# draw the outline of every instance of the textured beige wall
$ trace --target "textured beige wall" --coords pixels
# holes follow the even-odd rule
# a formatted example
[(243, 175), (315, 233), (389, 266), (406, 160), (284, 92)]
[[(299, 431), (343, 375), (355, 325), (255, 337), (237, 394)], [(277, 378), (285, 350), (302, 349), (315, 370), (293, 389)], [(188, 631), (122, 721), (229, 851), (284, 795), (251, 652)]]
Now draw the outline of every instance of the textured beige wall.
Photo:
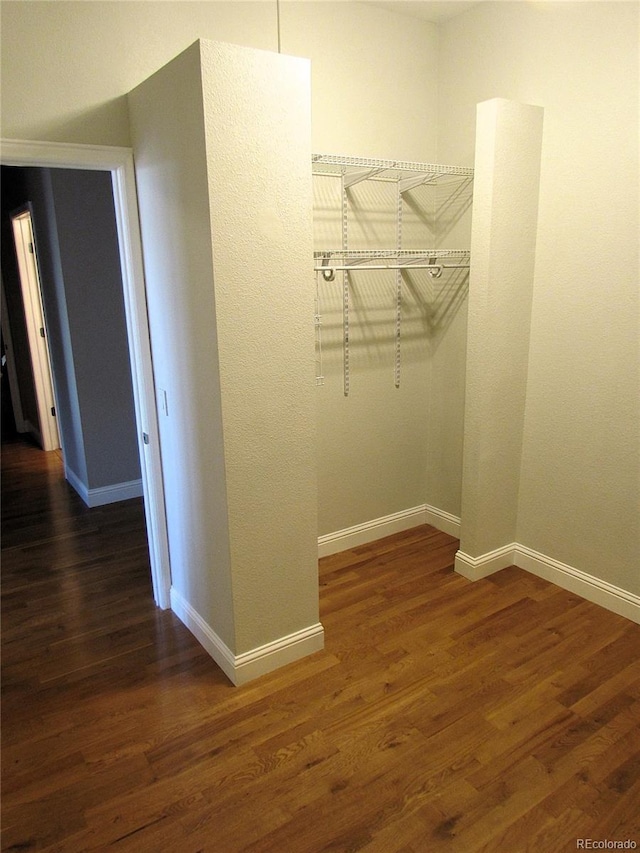
[(517, 542), (634, 593), (640, 592), (640, 432), (638, 240), (638, 5), (634, 3), (569, 3), (545, 4), (487, 2), (446, 23), (441, 29), (440, 55), (441, 145), (463, 162), (474, 148), (474, 123), (468, 119), (470, 105), (496, 96), (544, 106), (545, 114), (528, 377), (518, 508)]
[[(319, 534), (326, 534), (426, 503), (428, 447), (427, 418), (430, 395), (430, 352), (429, 301), (424, 280), (404, 292), (401, 388), (394, 388), (394, 316), (395, 282), (393, 273), (359, 274), (353, 276), (350, 324), (351, 389), (348, 398), (343, 395), (341, 279), (320, 286), (325, 384), (316, 389), (318, 420)], [(313, 147), (316, 152), (423, 161), (437, 161), (437, 49), (436, 26), (358, 3), (283, 3), (283, 49), (312, 58)], [(357, 214), (351, 217), (350, 246), (387, 248), (395, 246), (395, 197), (378, 186), (356, 186), (351, 194)], [(316, 249), (340, 247), (340, 228), (327, 210), (340, 211), (339, 181), (324, 179), (314, 181), (316, 208)]]
[[(638, 4), (596, 4), (560, 14), (555, 28), (538, 23), (548, 44), (549, 68), (554, 50), (560, 51), (564, 40), (572, 39), (570, 71), (562, 74), (562, 87), (544, 79), (549, 121), (541, 189), (540, 216), (518, 530), (519, 542), (640, 595), (640, 387), (639, 152), (638, 77), (640, 37)], [(606, 162), (614, 168), (599, 170)], [(594, 66), (594, 53), (602, 61)]]

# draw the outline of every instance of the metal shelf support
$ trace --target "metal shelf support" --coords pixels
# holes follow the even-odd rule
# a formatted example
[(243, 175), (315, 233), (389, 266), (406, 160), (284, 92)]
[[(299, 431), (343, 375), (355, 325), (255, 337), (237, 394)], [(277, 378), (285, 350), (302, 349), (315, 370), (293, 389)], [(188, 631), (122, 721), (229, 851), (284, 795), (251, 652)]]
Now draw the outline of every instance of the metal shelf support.
[[(400, 388), (401, 354), (401, 330), (402, 308), (402, 270), (397, 268), (396, 275), (395, 314), (395, 349), (394, 372), (394, 383), (396, 388)], [(403, 209), (403, 199), (400, 184), (398, 182), (397, 195), (396, 245), (399, 253), (401, 251), (402, 241)]]
[[(350, 388), (350, 356), (349, 337), (350, 333), (349, 324), (350, 295), (349, 288), (350, 283), (348, 270), (345, 268), (342, 275), (343, 283), (343, 390), (344, 396), (348, 396)], [(344, 173), (341, 179), (342, 221), (342, 250), (345, 254), (348, 250), (348, 185)]]

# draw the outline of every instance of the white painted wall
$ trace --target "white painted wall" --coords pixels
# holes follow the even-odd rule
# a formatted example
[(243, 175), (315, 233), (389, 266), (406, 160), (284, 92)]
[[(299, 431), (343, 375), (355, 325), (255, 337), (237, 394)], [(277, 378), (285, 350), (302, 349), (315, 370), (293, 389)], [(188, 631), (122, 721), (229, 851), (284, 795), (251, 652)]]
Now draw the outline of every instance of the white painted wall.
[(219, 372), (207, 169), (199, 47), (196, 43), (129, 95), (153, 358), (156, 387), (166, 394), (167, 409), (160, 407), (159, 421), (173, 589), (195, 608), (229, 648), (234, 649), (235, 636)]
[[(199, 37), (272, 50), (278, 49), (275, 2), (67, 2), (37, 2), (4, 4), (2, 35), (2, 128), (7, 136), (127, 145), (131, 143), (125, 94)], [(429, 399), (431, 333), (442, 343), (439, 329), (432, 331), (424, 320), (429, 307), (419, 298), (408, 299), (403, 386), (398, 393), (393, 386), (393, 289), (376, 285), (363, 291), (354, 332), (359, 342), (353, 397), (345, 401), (338, 385), (314, 390), (318, 407), (319, 532), (327, 533), (425, 503), (429, 490), (446, 501), (444, 509), (459, 513), (460, 442), (454, 443), (454, 456), (429, 443), (425, 428)], [(437, 160), (437, 29), (435, 25), (364, 4), (346, 2), (284, 2), (280, 4), (282, 52), (312, 59), (312, 147), (314, 151), (424, 161)], [(447, 395), (444, 418), (431, 433), (434, 441), (448, 443), (461, 432), (460, 388), (451, 396), (452, 383), (439, 382)], [(429, 452), (441, 485), (426, 471)], [(453, 497), (448, 497), (450, 473), (454, 473)], [(456, 410), (456, 424), (452, 429), (447, 413)], [(335, 372), (339, 384), (341, 367), (338, 351)]]
[[(558, 3), (484, 2), (438, 26), (359, 3), (281, 3), (282, 51), (312, 58), (312, 148), (343, 153), (474, 164), (476, 104), (496, 96), (545, 107), (537, 261), (534, 286), (517, 536), (525, 545), (629, 589), (638, 590), (639, 485), (637, 180), (638, 84), (638, 8), (636, 3)], [(2, 122), (5, 136), (129, 145), (125, 93), (199, 36), (277, 50), (275, 3), (85, 2), (5, 2), (2, 12)], [(460, 479), (453, 476), (460, 459), (466, 320), (464, 302), (444, 334), (430, 340), (431, 403), (427, 437), (411, 432), (409, 453), (428, 458), (424, 500), (455, 514), (460, 510)], [(341, 462), (320, 453), (320, 510), (323, 532), (412, 505), (417, 487), (404, 488), (399, 476), (374, 498), (338, 473)], [(335, 423), (334, 444), (348, 461), (357, 437), (368, 435), (360, 418), (332, 417), (343, 401), (338, 398), (319, 412), (319, 423)], [(384, 452), (379, 442), (366, 458), (380, 458)], [(386, 469), (403, 475), (402, 464)], [(355, 436), (343, 445), (345, 431)]]
[(475, 558), (517, 540), (518, 505), (527, 383), (530, 323), (534, 275), (543, 113), (542, 108), (496, 98), (478, 105), (476, 141), (473, 224), (469, 297), (462, 497), (461, 551)]
[[(426, 424), (429, 401), (429, 350), (428, 293), (431, 280), (425, 272), (415, 272), (403, 285), (400, 388), (394, 387), (396, 274), (392, 271), (353, 273), (350, 277), (349, 344), (349, 396), (344, 395), (342, 273), (337, 272), (333, 283), (319, 279), (319, 309), (321, 320), (323, 384), (315, 389), (318, 422), (319, 532), (323, 535), (424, 504), (427, 455)], [(373, 182), (349, 189), (349, 247), (355, 249), (396, 247), (396, 184)], [(314, 180), (316, 213), (315, 250), (341, 248), (341, 178), (319, 175)], [(421, 246), (434, 244), (427, 236), (429, 229), (422, 226)]]
[(638, 5), (634, 3), (486, 3), (442, 24), (440, 47), (441, 145), (448, 154), (464, 162), (473, 150), (475, 130), (469, 111), (473, 104), (497, 96), (542, 106), (545, 112), (536, 256), (516, 539), (526, 547), (629, 591), (640, 593), (640, 425), (638, 242)]
[[(200, 37), (278, 51), (276, 1), (160, 0), (94, 0), (90, 3), (78, 3), (73, 0), (18, 0), (2, 3), (2, 129), (7, 137), (120, 145), (130, 145), (126, 93)], [(437, 131), (436, 26), (355, 2), (284, 0), (280, 5), (282, 53), (307, 57), (312, 60), (313, 148), (371, 156), (421, 159), (436, 148)]]
[(310, 58), (312, 70), (312, 144), (314, 152), (421, 161), (430, 161), (436, 156), (438, 131), (437, 28), (432, 24), (357, 2), (325, 2), (321, 0), (285, 0), (281, 5), (282, 50), (286, 53)]
[(129, 146), (130, 140), (126, 93), (199, 38), (214, 38), (275, 50), (277, 45), (275, 3), (257, 2), (216, 2), (145, 0), (78, 2), (74, 0), (20, 0), (2, 3), (2, 125), (4, 137)]
[(311, 279), (312, 232), (309, 63), (305, 60), (225, 44), (199, 41), (133, 91), (130, 98), (156, 384), (166, 393), (166, 413), (160, 417), (174, 599), (186, 620), (204, 628), (216, 651), (235, 657), (311, 629), (318, 649), (317, 510), (313, 368), (313, 339), (309, 327), (313, 309)]
[[(333, 283), (320, 283), (324, 384), (316, 389), (318, 427), (319, 533), (324, 535), (425, 504), (427, 500), (427, 468), (429, 448), (427, 429), (431, 381), (429, 361), (432, 331), (428, 319), (430, 304), (424, 278), (415, 289), (405, 288), (401, 388), (394, 388), (395, 280), (393, 272), (353, 276), (350, 322), (350, 394), (343, 395), (342, 317), (341, 276)], [(312, 58), (312, 90), (313, 144), (315, 152), (432, 162), (437, 160), (437, 31), (434, 25), (356, 3), (292, 3), (283, 3), (283, 48)], [(378, 184), (353, 188), (350, 247), (386, 248), (395, 246), (395, 192)], [(316, 216), (315, 249), (340, 248), (340, 182), (328, 177), (314, 180)]]
[(237, 654), (318, 624), (316, 435), (313, 375), (314, 354), (311, 321), (313, 313), (312, 275), (309, 262), (312, 250), (310, 67), (308, 60), (204, 41), (201, 46), (210, 223), (213, 247), (213, 266), (228, 512)]

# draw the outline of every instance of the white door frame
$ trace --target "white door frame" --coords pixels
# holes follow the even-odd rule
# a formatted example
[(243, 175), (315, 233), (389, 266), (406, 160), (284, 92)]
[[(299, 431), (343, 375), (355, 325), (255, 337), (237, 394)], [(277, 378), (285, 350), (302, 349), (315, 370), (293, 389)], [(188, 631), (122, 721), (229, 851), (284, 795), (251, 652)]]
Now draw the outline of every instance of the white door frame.
[(57, 450), (60, 446), (58, 427), (55, 415), (55, 401), (49, 351), (41, 290), (40, 274), (38, 266), (31, 208), (28, 204), (11, 213), (11, 218), (24, 310), (34, 382), (38, 415), (38, 439), (44, 451)]
[(107, 171), (111, 172), (120, 257), (138, 439), (154, 599), (159, 608), (166, 609), (170, 606), (171, 579), (162, 467), (146, 301), (133, 156), (130, 148), (0, 139), (0, 164), (27, 167), (49, 167)]

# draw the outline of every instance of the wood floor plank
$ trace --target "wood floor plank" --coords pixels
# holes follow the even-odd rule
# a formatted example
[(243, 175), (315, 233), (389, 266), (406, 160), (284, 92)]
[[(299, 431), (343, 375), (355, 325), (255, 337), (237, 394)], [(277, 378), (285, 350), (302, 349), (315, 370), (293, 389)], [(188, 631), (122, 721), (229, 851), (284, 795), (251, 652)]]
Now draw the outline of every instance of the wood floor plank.
[(16, 442), (2, 448), (2, 850), (77, 853), (105, 850), (180, 853), (311, 853), (364, 850), (385, 853), (569, 853), (578, 838), (640, 839), (640, 626), (513, 567), (473, 584), (452, 571), (458, 541), (426, 525), (322, 559), (319, 564), (320, 606), (326, 649), (236, 689), (171, 612), (157, 611), (152, 600), (142, 501), (135, 500), (89, 510), (64, 480), (60, 457)]

